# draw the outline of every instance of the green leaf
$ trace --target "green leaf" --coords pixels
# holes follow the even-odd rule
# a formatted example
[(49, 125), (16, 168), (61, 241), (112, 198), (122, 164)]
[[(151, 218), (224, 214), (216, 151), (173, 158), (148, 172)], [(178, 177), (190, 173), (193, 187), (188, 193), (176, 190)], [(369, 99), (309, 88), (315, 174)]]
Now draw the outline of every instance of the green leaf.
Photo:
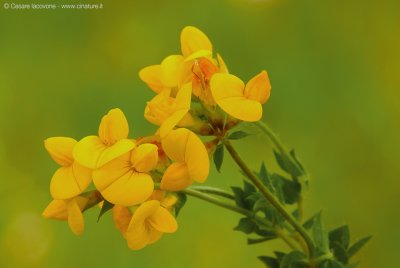
[(224, 148), (223, 144), (219, 144), (216, 148), (216, 149), (213, 155), (213, 160), (216, 168), (219, 173), (223, 162), (224, 154)]
[(278, 174), (274, 173), (273, 175), (272, 173), (272, 178), (276, 194), (279, 200), (287, 204), (292, 204), (296, 203), (299, 199), (301, 194), (301, 184), (298, 182), (290, 180)]
[(318, 215), (318, 214), (322, 212), (319, 212), (315, 214), (314, 215), (304, 222), (303, 227), (308, 230), (310, 230), (313, 226), (315, 219)]
[(288, 158), (290, 157), (285, 157), (281, 154), (278, 152), (274, 150), (274, 155), (277, 162), (280, 168), (290, 174), (294, 177), (299, 177), (303, 175), (304, 175), (304, 171), (297, 167), (297, 161), (296, 163), (290, 162), (292, 161)]
[(286, 253), (285, 253), (278, 251), (274, 251), (275, 256), (276, 256), (279, 263), (281, 262), (284, 257), (285, 257)]
[(335, 258), (335, 259), (344, 264), (347, 264), (349, 259), (346, 249), (340, 244), (338, 242), (334, 242), (334, 244), (330, 246), (331, 249)]
[(341, 245), (344, 249), (347, 249), (349, 245), (350, 239), (350, 233), (349, 228), (347, 225), (343, 225), (329, 232), (329, 240), (330, 248), (332, 248), (335, 243), (337, 243)]
[(176, 194), (178, 199), (174, 207), (175, 207), (174, 212), (175, 210), (175, 217), (179, 217), (178, 216), (181, 210), (184, 206), (186, 204), (187, 198), (186, 194), (181, 192), (177, 192), (177, 194)]
[(345, 268), (345, 266), (339, 262), (335, 260), (329, 259), (323, 261), (317, 265), (317, 268)]
[(228, 139), (233, 140), (243, 139), (244, 138), (250, 135), (250, 134), (243, 131), (238, 131), (231, 133), (228, 137)]
[(269, 256), (259, 256), (258, 259), (263, 262), (266, 266), (268, 268), (279, 268), (279, 263), (277, 259)]
[(253, 232), (257, 226), (251, 219), (247, 218), (241, 218), (238, 224), (233, 230), (244, 232), (244, 233), (249, 234)]
[(328, 235), (324, 229), (322, 222), (322, 216), (321, 212), (319, 213), (318, 213), (314, 219), (312, 231), (314, 240), (316, 247), (318, 253), (322, 255), (328, 252), (329, 252), (329, 242)]
[(273, 191), (271, 182), (268, 171), (267, 170), (264, 162), (262, 162), (259, 172), (258, 176), (259, 176), (264, 185), (268, 187), (271, 191)]
[(248, 238), (247, 240), (247, 244), (249, 245), (261, 243), (272, 240), (276, 238), (276, 235), (272, 236), (259, 238)]
[(348, 250), (348, 256), (351, 257), (355, 255), (372, 237), (373, 236), (368, 236), (359, 240), (351, 246)]
[(98, 216), (97, 222), (99, 222), (100, 219), (106, 212), (114, 207), (114, 204), (111, 203), (104, 199), (103, 205), (100, 212)]
[(254, 185), (250, 183), (245, 180), (243, 182), (244, 184), (244, 188), (243, 186), (244, 191), (244, 195), (247, 196), (248, 196), (256, 192), (257, 192), (257, 191)]
[(305, 171), (305, 170), (303, 166), (299, 160), (298, 159), (295, 153), (295, 151), (293, 148), (290, 152), (290, 154), (294, 160), (297, 164), (299, 168), (300, 168), (304, 175)]
[(308, 266), (306, 261), (307, 259), (306, 255), (302, 252), (298, 251), (293, 251), (288, 254), (284, 256), (281, 262), (279, 267), (282, 268), (307, 268)]

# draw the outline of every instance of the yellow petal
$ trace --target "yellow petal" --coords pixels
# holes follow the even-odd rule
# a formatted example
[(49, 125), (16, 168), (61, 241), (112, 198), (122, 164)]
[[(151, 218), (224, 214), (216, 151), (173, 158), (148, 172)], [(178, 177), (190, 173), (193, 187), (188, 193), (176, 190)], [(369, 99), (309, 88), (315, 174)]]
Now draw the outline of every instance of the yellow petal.
[(51, 137), (53, 138), (49, 138), (44, 141), (44, 145), (46, 149), (55, 162), (63, 166), (68, 166), (72, 164), (74, 160), (73, 159), (72, 153), (75, 145), (76, 145), (77, 141), (74, 139), (66, 137)]
[(170, 97), (171, 91), (171, 89), (167, 89), (165, 90), (164, 90), (154, 97), (151, 101), (147, 103), (147, 105), (145, 109), (144, 116), (148, 121), (156, 125), (161, 125), (174, 111), (173, 104), (175, 100), (173, 99), (175, 98)]
[(242, 80), (235, 76), (230, 74), (221, 73), (217, 73), (212, 76), (210, 84), (212, 94), (214, 98), (217, 103), (221, 100), (228, 98), (237, 97), (243, 97), (244, 91), (245, 86)]
[(121, 177), (116, 180), (110, 185), (108, 187), (101, 191), (101, 193), (105, 199), (114, 204), (126, 206), (132, 206), (143, 202), (148, 199), (151, 195), (154, 189), (154, 183), (150, 175), (143, 173), (132, 172), (128, 172)]
[(54, 199), (68, 199), (80, 194), (88, 187), (92, 179), (92, 174), (91, 170), (82, 166), (77, 163), (75, 163), (68, 167), (62, 167), (57, 170), (53, 176), (50, 185), (50, 190), (51, 194)]
[(98, 168), (102, 166), (112, 160), (131, 150), (135, 147), (135, 143), (131, 140), (125, 139), (120, 140), (111, 146), (106, 146), (98, 137), (94, 136), (87, 136), (78, 142), (74, 149), (73, 153), (75, 160), (82, 165), (89, 168), (93, 169)]
[(116, 204), (113, 208), (113, 216), (114, 222), (118, 230), (125, 236), (125, 234), (127, 230), (132, 217), (132, 214), (128, 208), (123, 206), (117, 205)]
[(187, 26), (182, 30), (181, 35), (181, 47), (182, 53), (184, 57), (187, 57), (196, 52), (200, 50), (203, 50), (212, 51), (212, 45), (210, 41), (206, 35), (203, 32), (196, 28), (192, 26)]
[(168, 210), (160, 206), (159, 206), (157, 210), (148, 218), (148, 220), (152, 227), (161, 232), (166, 233), (171, 233), (176, 232), (176, 231), (178, 227), (176, 220)]
[(185, 163), (181, 163), (177, 162), (178, 163), (172, 163), (165, 171), (162, 178), (160, 186), (161, 189), (171, 191), (177, 191), (182, 190), (186, 188), (191, 185), (193, 181), (190, 178), (187, 165)]
[(122, 139), (127, 139), (129, 132), (129, 128), (128, 123), (124, 114), (120, 109), (116, 108), (109, 111), (107, 115), (103, 116), (99, 128), (99, 136), (103, 143), (108, 146), (113, 144)]
[(152, 227), (149, 231), (148, 241), (147, 244), (152, 244), (156, 242), (162, 237), (163, 233), (153, 228)]
[(68, 218), (67, 206), (64, 200), (52, 200), (46, 208), (42, 213), (42, 216), (46, 218), (53, 219), (62, 220), (66, 221)]
[(179, 55), (172, 55), (167, 57), (162, 61), (161, 66), (161, 76), (162, 84), (166, 87), (171, 87), (169, 88), (177, 87), (181, 79), (183, 69), (183, 56)]
[(191, 100), (192, 90), (192, 83), (190, 82), (188, 83), (186, 83), (178, 92), (176, 96), (175, 109), (176, 110), (186, 109), (190, 109)]
[(155, 144), (146, 143), (140, 145), (133, 150), (131, 156), (131, 162), (133, 167), (136, 171), (145, 173), (150, 171), (154, 169), (156, 167), (158, 160), (158, 148)]
[(176, 204), (178, 200), (176, 196), (177, 195), (173, 195), (172, 194), (168, 195), (161, 200), (161, 205), (166, 208), (169, 209), (170, 209)]
[(170, 116), (161, 124), (160, 129), (160, 137), (163, 138), (167, 136), (170, 132), (187, 114), (189, 110), (190, 109), (183, 109), (175, 112)]
[(261, 73), (255, 76), (247, 83), (245, 88), (244, 95), (247, 99), (255, 100), (263, 104), (267, 101), (270, 95), (271, 85), (270, 86), (270, 81), (268, 75), (266, 71), (262, 71)]
[(208, 153), (203, 143), (199, 138), (199, 137), (192, 132), (188, 132), (190, 133), (188, 137), (186, 150), (185, 157), (185, 161), (187, 164), (188, 172), (191, 179), (198, 182), (203, 182), (207, 179), (209, 172), (210, 165)]
[(139, 75), (140, 79), (148, 85), (151, 89), (157, 93), (161, 92), (165, 87), (162, 82), (161, 79), (161, 65), (154, 65), (143, 68), (139, 71)]
[(189, 55), (185, 58), (185, 62), (188, 62), (199, 58), (208, 57), (212, 56), (212, 52), (213, 51), (209, 50), (201, 49), (203, 50), (199, 50)]
[(93, 171), (93, 181), (96, 187), (100, 191), (102, 191), (112, 184), (115, 181), (127, 173), (132, 172), (130, 162), (130, 153), (125, 153), (119, 157), (109, 162), (103, 166)]
[(229, 73), (229, 71), (225, 62), (219, 53), (218, 55), (217, 53), (217, 58), (219, 66), (219, 72), (222, 73)]
[(228, 98), (221, 100), (217, 102), (220, 107), (227, 113), (232, 116), (240, 120), (251, 122), (259, 121), (262, 117), (262, 105), (258, 101), (252, 100), (247, 99), (243, 97), (235, 97), (233, 98)]
[(154, 234), (152, 233), (151, 226), (147, 226), (146, 219), (156, 211), (160, 205), (159, 201), (151, 200), (152, 201), (147, 201), (140, 205), (135, 211), (133, 215), (127, 230), (125, 238), (127, 239), (128, 245), (130, 249), (136, 250), (140, 249), (144, 247), (152, 240), (154, 240)]
[(72, 200), (67, 201), (68, 219), (68, 223), (73, 233), (77, 235), (81, 235), (83, 233), (84, 229), (84, 221), (82, 213), (75, 199), (70, 199)]
[(167, 156), (174, 161), (179, 162), (185, 162), (185, 157), (186, 147), (188, 136), (188, 129), (186, 132), (186, 130), (182, 128), (176, 130), (170, 131), (168, 135), (162, 139), (162, 147)]

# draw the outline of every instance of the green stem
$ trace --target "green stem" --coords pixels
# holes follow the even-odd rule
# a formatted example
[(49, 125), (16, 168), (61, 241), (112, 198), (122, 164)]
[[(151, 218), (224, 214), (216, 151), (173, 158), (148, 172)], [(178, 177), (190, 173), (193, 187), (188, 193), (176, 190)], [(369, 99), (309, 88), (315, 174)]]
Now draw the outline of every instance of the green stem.
[[(304, 170), (297, 162), (288, 151), (278, 137), (273, 131), (272, 129), (267, 126), (264, 122), (260, 120), (254, 123), (264, 134), (266, 134), (278, 150), (279, 152), (282, 156), (285, 163), (295, 165), (296, 169), (300, 170)], [(299, 215), (300, 220), (302, 219), (304, 211), (303, 204), (301, 196), (300, 199), (297, 204), (298, 205)], [(304, 171), (305, 175), (305, 180), (308, 181), (308, 176), (306, 171)]]
[(267, 126), (264, 122), (260, 120), (254, 123), (261, 131), (269, 137), (272, 142), (276, 147), (284, 159), (285, 162), (288, 163), (290, 162), (291, 164), (295, 165), (298, 170), (303, 170), (303, 167), (301, 167), (288, 151), (278, 137), (272, 130), (272, 129)]
[(204, 193), (190, 187), (180, 191), (186, 194), (203, 200), (216, 205), (224, 208), (238, 213), (248, 217), (250, 218), (254, 218), (254, 213), (250, 211), (224, 202), (216, 198)]
[(228, 199), (235, 200), (235, 197), (231, 194), (230, 193), (218, 188), (207, 186), (191, 186), (190, 188), (201, 192), (215, 195), (223, 197)]
[(223, 140), (226, 148), (236, 163), (242, 170), (246, 175), (265, 197), (286, 220), (303, 238), (307, 245), (310, 255), (312, 259), (315, 257), (315, 253), (313, 241), (307, 232), (297, 220), (288, 212), (286, 210), (268, 189), (264, 185), (254, 173), (250, 169), (242, 159), (236, 151), (232, 145), (229, 140)]
[[(194, 189), (193, 190), (193, 186), (180, 191), (190, 196), (192, 196), (208, 202), (224, 208), (235, 212), (250, 218), (259, 223), (267, 227), (272, 228), (271, 224), (265, 219), (260, 217), (256, 216), (254, 212), (226, 203), (220, 200), (209, 195)], [(284, 240), (290, 248), (294, 250), (298, 249), (298, 248), (291, 238), (288, 236), (281, 230), (274, 228), (277, 236)]]

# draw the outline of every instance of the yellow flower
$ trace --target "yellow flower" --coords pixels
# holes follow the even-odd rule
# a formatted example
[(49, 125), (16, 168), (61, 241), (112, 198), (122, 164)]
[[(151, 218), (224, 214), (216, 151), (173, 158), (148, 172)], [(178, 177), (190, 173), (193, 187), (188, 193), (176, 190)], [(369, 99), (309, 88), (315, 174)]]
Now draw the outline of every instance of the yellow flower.
[(160, 65), (152, 65), (144, 68), (139, 71), (139, 76), (151, 89), (157, 93), (159, 93), (166, 89), (174, 89), (174, 93), (184, 84), (187, 79), (188, 68), (184, 66), (184, 57), (181, 55), (170, 55), (163, 60)]
[(55, 200), (51, 201), (42, 214), (45, 218), (58, 219), (56, 220), (68, 221), (69, 226), (73, 233), (77, 235), (81, 235), (84, 230), (84, 221), (82, 211), (86, 206), (89, 200), (90, 199), (80, 196), (78, 196), (73, 198), (64, 200)]
[(148, 173), (156, 167), (158, 159), (157, 145), (145, 143), (136, 147), (131, 151), (107, 163), (93, 172), (93, 181), (96, 187), (101, 193), (103, 197), (111, 203), (126, 206), (130, 206), (138, 204), (148, 199), (151, 195), (154, 188), (154, 184), (152, 178)]
[(102, 118), (98, 132), (98, 136), (88, 136), (79, 141), (73, 152), (74, 158), (82, 165), (92, 169), (98, 168), (104, 165), (110, 161), (133, 149), (135, 145), (134, 142), (128, 139), (129, 127), (124, 114), (120, 109), (112, 109)]
[(160, 136), (163, 137), (167, 135), (176, 125), (184, 126), (188, 126), (193, 123), (193, 119), (188, 112), (190, 110), (191, 98), (191, 88), (190, 84), (186, 84), (185, 86), (180, 89), (175, 98), (170, 96), (172, 90), (168, 89), (163, 91), (154, 97), (147, 105), (145, 109), (144, 116), (148, 121), (156, 125), (160, 125)]
[(205, 181), (208, 176), (210, 163), (207, 151), (201, 140), (192, 132), (185, 128), (181, 128), (176, 130), (172, 130), (162, 141), (163, 148), (168, 157), (174, 161), (166, 170), (161, 181), (160, 189), (171, 191), (176, 191), (181, 190), (189, 186), (195, 181), (201, 183)]
[(186, 61), (193, 60), (197, 58), (206, 57), (212, 55), (213, 48), (211, 43), (209, 39), (202, 31), (195, 27), (191, 26), (186, 26), (181, 33), (181, 48), (182, 54)]
[(217, 73), (228, 73), (228, 70), (221, 56), (217, 53), (217, 62), (211, 59), (205, 58), (201, 58), (196, 60), (193, 67), (192, 90), (194, 95), (198, 97), (202, 102), (209, 106), (215, 106), (215, 101), (212, 95), (210, 88), (210, 81), (213, 75)]
[(266, 71), (263, 71), (254, 77), (245, 85), (244, 82), (234, 75), (218, 73), (211, 78), (211, 92), (217, 104), (228, 114), (240, 120), (252, 122), (260, 120), (262, 116), (262, 105), (269, 99), (271, 87), (268, 75)]
[(73, 150), (77, 143), (77, 141), (71, 138), (65, 137), (53, 137), (45, 140), (44, 143), (46, 149), (55, 162), (62, 166), (54, 173), (54, 174), (51, 180), (50, 187), (50, 193), (54, 199), (68, 199), (78, 195), (84, 191), (89, 185), (92, 179), (92, 173), (91, 169), (84, 167), (74, 160), (73, 155)]
[(171, 55), (167, 57), (159, 65), (152, 65), (144, 68), (139, 71), (139, 78), (146, 83), (151, 89), (157, 93), (159, 93), (166, 89), (172, 89), (172, 94), (175, 95), (184, 84), (191, 81), (192, 77), (192, 67), (195, 59), (205, 57), (210, 57), (212, 54), (212, 44), (206, 35), (198, 29), (191, 26), (186, 26), (181, 33), (181, 45), (182, 55)]
[(140, 249), (159, 240), (164, 233), (172, 233), (176, 232), (178, 226), (174, 217), (166, 208), (162, 207), (159, 201), (155, 200), (151, 200), (143, 203), (136, 209), (132, 215), (128, 208), (119, 206), (114, 207), (113, 211), (115, 224), (122, 233), (128, 243), (129, 248), (136, 250)]

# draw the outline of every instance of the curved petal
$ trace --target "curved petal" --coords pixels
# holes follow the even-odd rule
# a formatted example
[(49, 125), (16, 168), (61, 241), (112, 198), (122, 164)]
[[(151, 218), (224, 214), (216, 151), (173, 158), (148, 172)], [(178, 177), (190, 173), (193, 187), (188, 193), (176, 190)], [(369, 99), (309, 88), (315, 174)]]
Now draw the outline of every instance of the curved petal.
[(164, 233), (172, 233), (177, 231), (178, 225), (174, 216), (166, 209), (160, 206), (159, 206), (157, 210), (148, 218), (148, 220), (152, 227), (157, 230)]
[(270, 95), (271, 86), (270, 81), (268, 75), (266, 71), (262, 71), (261, 73), (253, 77), (246, 85), (244, 92), (244, 96), (249, 99), (259, 101), (262, 105), (263, 104), (267, 101)]
[(70, 228), (75, 235), (80, 235), (83, 233), (84, 229), (84, 221), (82, 213), (75, 199), (70, 199), (72, 200), (67, 201), (68, 219), (68, 223), (70, 227)]
[(161, 92), (161, 91), (165, 88), (161, 80), (161, 66), (159, 65), (152, 65), (142, 69), (139, 71), (139, 75), (140, 79), (148, 85), (151, 89), (157, 93)]
[(211, 91), (214, 98), (217, 103), (221, 100), (228, 98), (237, 97), (243, 97), (244, 91), (245, 86), (242, 80), (235, 76), (230, 74), (222, 73), (217, 73), (212, 76), (210, 83)]
[(100, 139), (99, 137), (95, 136), (87, 136), (79, 141), (76, 145), (73, 151), (73, 156), (76, 161), (82, 165), (89, 168), (93, 169), (97, 167), (97, 163), (99, 158), (103, 151), (107, 148)]
[(78, 195), (84, 191), (89, 185), (91, 181), (91, 170), (80, 165), (75, 162), (72, 166), (59, 168), (54, 174), (51, 180), (50, 185), (50, 190), (51, 194), (54, 199), (68, 199)]
[(198, 136), (191, 132), (190, 132), (187, 143), (186, 151), (185, 156), (185, 162), (187, 163), (188, 171), (190, 178), (195, 181), (200, 182), (204, 182), (207, 178), (209, 174), (210, 164), (208, 153), (203, 143)]
[(182, 190), (186, 188), (191, 185), (193, 181), (190, 178), (187, 165), (185, 163), (181, 163), (177, 162), (179, 163), (174, 163), (169, 166), (164, 173), (164, 174), (161, 181), (160, 188), (164, 190), (171, 191), (177, 191)]
[(154, 183), (150, 175), (143, 173), (129, 172), (124, 175), (115, 181), (105, 189), (101, 191), (101, 193), (105, 199), (114, 204), (126, 206), (132, 206), (143, 202), (148, 199), (151, 195), (154, 189)]
[(127, 230), (132, 217), (132, 214), (128, 208), (123, 206), (117, 205), (116, 204), (113, 208), (113, 216), (114, 222), (118, 230), (125, 236), (125, 234)]
[(148, 244), (152, 244), (156, 242), (162, 237), (163, 233), (153, 228), (151, 228), (149, 232), (148, 241), (147, 245)]
[(174, 98), (170, 97), (171, 91), (171, 89), (166, 89), (161, 92), (157, 95), (150, 101), (147, 104), (146, 109), (145, 107), (144, 117), (150, 122), (156, 125), (160, 125), (174, 112), (173, 108)]
[(192, 92), (192, 83), (190, 82), (182, 86), (182, 87), (177, 93), (175, 100), (175, 110), (188, 109), (190, 109)]
[(100, 155), (97, 162), (96, 167), (98, 168), (103, 166), (114, 159), (130, 151), (135, 148), (136, 145), (134, 141), (127, 139), (122, 139), (117, 142), (113, 145), (106, 148)]
[(166, 87), (171, 87), (169, 88), (177, 87), (181, 79), (183, 69), (183, 56), (181, 55), (170, 55), (163, 60), (161, 64), (161, 78), (162, 84)]
[(233, 98), (228, 98), (221, 100), (217, 102), (220, 107), (227, 113), (232, 116), (240, 120), (251, 122), (259, 121), (262, 117), (262, 105), (257, 101), (253, 100), (249, 100), (243, 97), (235, 97)]
[(206, 35), (203, 32), (196, 28), (192, 26), (187, 26), (182, 30), (181, 35), (181, 47), (182, 53), (184, 57), (187, 57), (196, 52), (200, 50), (203, 50), (212, 51), (212, 45), (210, 41)]
[(160, 137), (163, 138), (167, 136), (170, 132), (187, 114), (189, 110), (190, 109), (183, 109), (175, 112), (170, 116), (161, 124), (160, 129)]
[(227, 66), (221, 55), (218, 52), (217, 56), (217, 60), (219, 65), (219, 72), (222, 73), (229, 73), (228, 67)]
[(115, 181), (127, 173), (131, 172), (130, 159), (130, 153), (125, 153), (119, 157), (109, 162), (103, 166), (93, 171), (93, 181), (96, 187), (100, 191), (102, 191), (112, 184)]
[(112, 145), (118, 141), (122, 139), (127, 139), (129, 132), (129, 128), (127, 120), (124, 114), (120, 109), (116, 108), (117, 109), (111, 109), (102, 119), (99, 128), (99, 136), (105, 145)]
[(66, 221), (68, 218), (67, 206), (65, 200), (52, 200), (43, 212), (42, 211), (42, 216), (46, 218), (48, 218)]
[(162, 147), (167, 156), (174, 161), (179, 162), (184, 162), (185, 158), (186, 146), (189, 134), (189, 130), (182, 128), (174, 130), (173, 130), (169, 132), (169, 134), (162, 139)]
[(212, 51), (210, 50), (201, 49), (203, 50), (199, 50), (189, 55), (185, 58), (185, 62), (187, 62), (200, 58), (207, 57), (211, 57), (212, 55)]
[(158, 148), (155, 144), (146, 143), (140, 145), (133, 150), (131, 155), (131, 159), (130, 159), (133, 167), (136, 171), (145, 173), (150, 171), (154, 169), (156, 166), (158, 162)]
[(44, 141), (44, 145), (46, 149), (54, 161), (58, 163), (59, 165), (63, 166), (67, 166), (72, 164), (74, 160), (73, 157), (72, 153), (75, 145), (76, 145), (77, 141), (74, 139), (67, 137), (51, 137), (53, 138), (49, 138)]
[(151, 234), (151, 230), (148, 229), (145, 222), (139, 222), (141, 223), (137, 223), (132, 227), (128, 227), (128, 230), (125, 235), (128, 245), (129, 248), (133, 250), (138, 250), (143, 248), (147, 245), (150, 240)]

